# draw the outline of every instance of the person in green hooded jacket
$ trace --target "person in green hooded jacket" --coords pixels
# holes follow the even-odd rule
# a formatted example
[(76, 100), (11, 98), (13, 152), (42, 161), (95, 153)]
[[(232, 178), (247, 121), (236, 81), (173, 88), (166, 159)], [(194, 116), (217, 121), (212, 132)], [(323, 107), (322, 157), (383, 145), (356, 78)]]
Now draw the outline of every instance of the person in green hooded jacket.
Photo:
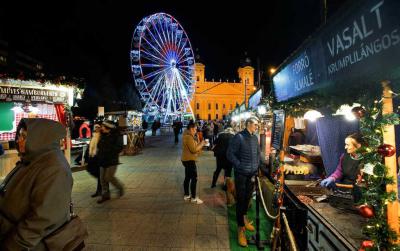
[(59, 123), (51, 120), (35, 118), (36, 119), (22, 119), (18, 126), (16, 141), (20, 159), (16, 166), (8, 175), (0, 186), (0, 250), (31, 250), (35, 251), (48, 250), (42, 240), (65, 223), (70, 219), (70, 208), (73, 180), (69, 164), (60, 148), (60, 140), (66, 136), (66, 128)]

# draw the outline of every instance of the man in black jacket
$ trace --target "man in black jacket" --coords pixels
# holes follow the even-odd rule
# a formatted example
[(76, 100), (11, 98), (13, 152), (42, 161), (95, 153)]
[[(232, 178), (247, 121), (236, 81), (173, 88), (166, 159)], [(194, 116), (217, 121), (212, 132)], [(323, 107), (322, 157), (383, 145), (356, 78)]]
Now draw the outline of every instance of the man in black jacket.
[(119, 154), (122, 150), (123, 147), (122, 138), (115, 126), (112, 122), (107, 121), (102, 123), (101, 127), (101, 131), (102, 135), (98, 144), (98, 159), (100, 168), (100, 176), (102, 191), (102, 198), (97, 203), (102, 203), (110, 199), (109, 183), (113, 184), (117, 188), (119, 189), (119, 196), (122, 196), (124, 193), (124, 189), (122, 184), (115, 176), (116, 170), (119, 163)]
[(247, 242), (245, 234), (245, 230), (254, 231), (254, 226), (247, 220), (246, 216), (248, 207), (254, 188), (254, 176), (256, 175), (260, 161), (260, 150), (257, 136), (255, 134), (258, 127), (258, 118), (252, 117), (245, 121), (246, 128), (234, 136), (228, 148), (227, 155), (228, 160), (232, 162), (234, 169), (236, 194), (237, 198), (236, 213), (238, 228), (238, 241), (240, 246), (247, 246)]
[(225, 174), (225, 178), (229, 177), (230, 179), (231, 175), (232, 167), (232, 163), (227, 159), (226, 155), (228, 147), (231, 141), (235, 134), (232, 128), (228, 128), (223, 131), (223, 132), (219, 134), (215, 142), (214, 149), (213, 147), (214, 155), (216, 158), (216, 171), (214, 172), (211, 187), (212, 188), (216, 187), (216, 183), (218, 179), (218, 177), (222, 169), (224, 169)]

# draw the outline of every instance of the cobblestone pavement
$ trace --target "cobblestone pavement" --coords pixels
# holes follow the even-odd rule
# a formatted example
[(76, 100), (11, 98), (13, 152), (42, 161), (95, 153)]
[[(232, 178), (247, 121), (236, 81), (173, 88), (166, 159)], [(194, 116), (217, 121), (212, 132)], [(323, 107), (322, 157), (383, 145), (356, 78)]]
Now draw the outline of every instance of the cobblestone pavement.
[[(215, 169), (215, 160), (211, 152), (203, 152), (198, 163), (198, 195), (205, 203), (201, 205), (196, 205), (183, 201), (183, 189), (184, 169), (180, 161), (181, 143), (174, 145), (173, 140), (173, 135), (146, 137), (146, 146), (140, 155), (132, 156), (123, 156), (119, 159), (122, 164), (118, 167), (117, 176), (125, 185), (126, 193), (122, 198), (117, 198), (117, 191), (111, 186), (112, 196), (111, 200), (99, 205), (90, 195), (95, 191), (96, 181), (86, 171), (82, 171), (74, 173), (73, 199), (76, 213), (82, 218), (88, 227), (89, 235), (85, 250), (229, 250), (229, 234), (225, 201), (225, 196), (219, 185), (215, 189), (210, 188), (212, 174)], [(222, 184), (222, 176), (218, 182)]]

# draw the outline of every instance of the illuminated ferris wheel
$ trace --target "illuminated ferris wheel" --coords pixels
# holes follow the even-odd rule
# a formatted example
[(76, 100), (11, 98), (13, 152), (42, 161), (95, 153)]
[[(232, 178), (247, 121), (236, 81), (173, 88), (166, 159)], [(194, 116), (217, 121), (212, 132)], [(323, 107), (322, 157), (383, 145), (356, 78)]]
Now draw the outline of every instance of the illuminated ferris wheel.
[(134, 78), (135, 84), (145, 105), (143, 109), (144, 113), (151, 115), (160, 115), (165, 123), (169, 119), (189, 113), (194, 118), (190, 102), (194, 89), (194, 64), (195, 62), (191, 45), (186, 33), (178, 21), (170, 15), (165, 13), (156, 13), (142, 19), (134, 31), (130, 56), (132, 73)]

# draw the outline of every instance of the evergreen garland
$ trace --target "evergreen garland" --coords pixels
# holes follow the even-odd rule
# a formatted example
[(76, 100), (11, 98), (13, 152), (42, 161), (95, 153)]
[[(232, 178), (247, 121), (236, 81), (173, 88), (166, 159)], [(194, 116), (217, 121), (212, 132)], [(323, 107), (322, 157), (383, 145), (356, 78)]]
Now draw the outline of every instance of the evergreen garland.
[(366, 224), (363, 226), (362, 231), (373, 243), (373, 247), (366, 250), (400, 250), (400, 247), (390, 242), (397, 239), (396, 233), (389, 227), (387, 220), (387, 203), (397, 200), (396, 194), (393, 192), (388, 193), (386, 190), (386, 185), (393, 184), (393, 179), (398, 177), (388, 177), (388, 169), (384, 162), (383, 156), (378, 153), (378, 147), (383, 144), (383, 137), (384, 127), (390, 125), (396, 125), (400, 124), (400, 120), (399, 115), (395, 113), (382, 115), (382, 102), (375, 101), (373, 107), (365, 109), (365, 115), (360, 120), (360, 129), (364, 139), (367, 144), (358, 151), (363, 155), (364, 165), (369, 164), (373, 166), (373, 175), (364, 173), (363, 177), (366, 183), (366, 187), (362, 187), (362, 195), (361, 204), (372, 206), (374, 213), (372, 217), (368, 219)]

